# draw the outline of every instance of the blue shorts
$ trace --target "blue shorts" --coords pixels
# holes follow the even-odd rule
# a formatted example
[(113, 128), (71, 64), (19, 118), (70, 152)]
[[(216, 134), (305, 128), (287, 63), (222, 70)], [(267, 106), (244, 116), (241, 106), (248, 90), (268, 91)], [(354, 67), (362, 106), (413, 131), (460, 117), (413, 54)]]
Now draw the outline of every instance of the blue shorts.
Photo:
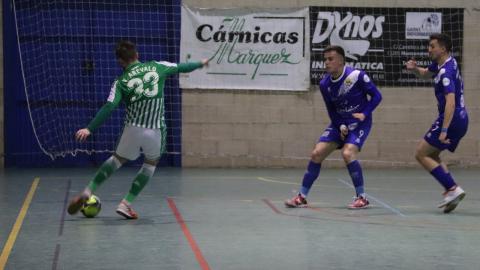
[(339, 145), (337, 149), (341, 149), (347, 143), (356, 145), (360, 151), (367, 138), (371, 129), (372, 123), (371, 118), (367, 118), (364, 122), (360, 122), (360, 124), (354, 129), (349, 131), (345, 139), (346, 140), (342, 140), (340, 130), (330, 124), (325, 130), (318, 140), (318, 142), (334, 142)]
[(450, 139), (450, 144), (445, 144), (439, 141), (439, 137), (441, 132), (441, 128), (443, 123), (443, 115), (439, 116), (425, 135), (424, 138), (429, 144), (442, 151), (447, 149), (451, 152), (454, 152), (458, 145), (462, 137), (466, 134), (468, 127), (468, 115), (466, 110), (460, 110), (455, 112), (447, 132), (447, 138)]

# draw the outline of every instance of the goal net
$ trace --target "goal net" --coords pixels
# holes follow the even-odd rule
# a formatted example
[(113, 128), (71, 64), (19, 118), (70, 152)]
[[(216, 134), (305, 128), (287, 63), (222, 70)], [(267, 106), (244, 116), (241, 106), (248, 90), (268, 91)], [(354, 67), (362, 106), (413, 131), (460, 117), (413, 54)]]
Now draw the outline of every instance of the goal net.
[[(123, 72), (116, 61), (114, 53), (115, 44), (123, 38), (136, 42), (141, 61), (155, 60), (178, 63), (180, 31), (180, 1), (163, 0), (157, 1), (130, 1), (124, 0), (112, 1), (94, 0), (66, 1), (54, 0), (50, 1), (14, 0), (14, 8), (22, 70), (29, 113), (36, 138), (41, 149), (53, 159), (70, 154), (74, 155), (80, 152), (113, 152), (119, 135), (123, 126), (124, 110), (121, 105), (101, 127), (84, 143), (75, 142), (74, 135), (77, 130), (86, 126), (98, 110), (106, 102), (113, 80)], [(181, 117), (180, 102), (181, 96), (178, 86), (178, 77), (172, 76), (167, 81), (165, 87), (165, 107), (167, 126), (167, 153), (177, 156), (180, 152)]]

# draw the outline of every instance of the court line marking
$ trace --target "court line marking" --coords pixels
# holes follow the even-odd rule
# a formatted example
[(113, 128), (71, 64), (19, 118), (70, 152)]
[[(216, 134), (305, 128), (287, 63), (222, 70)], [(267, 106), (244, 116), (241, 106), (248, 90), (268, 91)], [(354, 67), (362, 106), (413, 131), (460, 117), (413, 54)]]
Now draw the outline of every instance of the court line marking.
[[(276, 214), (283, 216), (306, 219), (339, 222), (343, 222), (355, 224), (363, 224), (383, 226), (388, 226), (406, 228), (413, 228), (430, 230), (436, 230), (461, 231), (477, 232), (480, 231), (480, 227), (476, 226), (461, 226), (457, 224), (444, 224), (435, 222), (418, 220), (420, 221), (413, 221), (410, 219), (391, 219), (373, 220), (366, 216), (345, 216), (337, 215), (329, 217), (322, 217), (299, 214), (292, 214), (282, 211), (273, 204), (271, 200), (265, 198), (261, 200)], [(298, 208), (301, 209), (307, 209), (314, 210), (307, 207), (305, 208)]]
[(58, 236), (62, 236), (63, 234), (64, 227), (66, 214), (67, 210), (68, 200), (71, 187), (71, 179), (69, 179), (67, 183), (67, 186), (65, 195), (64, 199), (63, 208), (60, 221), (60, 226), (58, 234)]
[[(331, 211), (326, 208), (312, 206), (308, 205), (309, 206), (297, 207), (300, 209), (305, 209), (319, 212), (323, 212), (330, 215), (343, 218), (353, 218), (351, 217), (359, 218), (363, 218), (367, 217), (363, 215), (359, 215), (355, 216), (342, 214), (334, 211)], [(318, 218), (313, 218), (309, 216), (299, 215), (294, 215), (286, 213), (283, 212), (276, 207), (271, 200), (267, 199), (262, 199), (263, 202), (268, 206), (276, 213), (282, 215), (299, 217), (312, 219), (316, 219)]]
[[(57, 237), (59, 238), (63, 235), (65, 220), (65, 218), (67, 210), (68, 200), (70, 192), (71, 186), (71, 179), (69, 179), (67, 183), (67, 185), (64, 200), (63, 207), (61, 215), (59, 231)], [(52, 270), (56, 270), (58, 265), (61, 249), (61, 244), (57, 243), (54, 253), (54, 257), (52, 263)]]
[(201, 269), (206, 270), (210, 270), (209, 264), (208, 263), (204, 257), (199, 247), (193, 237), (193, 236), (189, 230), (187, 225), (184, 220), (173, 199), (171, 198), (167, 198), (168, 203), (176, 219), (189, 243), (191, 248), (195, 255), (199, 264), (200, 264)]
[[(415, 190), (397, 189), (382, 187), (369, 187), (370, 190), (383, 191), (407, 192), (426, 193), (436, 193), (436, 192), (430, 189), (426, 190)], [(295, 185), (299, 185), (302, 183), (296, 183), (285, 181), (271, 179), (263, 177), (257, 177), (257, 180), (273, 183), (284, 184)], [(343, 187), (339, 187), (338, 185), (333, 185), (323, 184), (318, 184), (322, 186), (322, 187), (335, 188), (342, 188), (343, 190)], [(328, 177), (323, 177), (322, 179), (334, 180), (338, 180), (338, 178)], [(368, 178), (371, 179), (371, 177)]]
[(29, 191), (26, 197), (12, 229), (5, 245), (0, 256), (0, 270), (4, 269), (8, 259), (22, 225), (25, 217), (39, 183), (40, 179), (38, 176), (33, 181)]
[[(300, 185), (300, 183), (296, 183), (285, 181), (276, 180), (263, 177), (257, 177), (257, 181), (258, 180), (266, 182), (282, 184), (295, 185), (295, 186)], [(338, 187), (338, 185), (334, 185), (322, 184), (321, 183), (322, 187), (337, 188), (342, 188), (343, 190), (343, 187)], [(332, 179), (334, 179), (333, 177)]]
[[(247, 178), (244, 176), (197, 176), (193, 175), (189, 176), (178, 176), (174, 175), (172, 176), (167, 174), (157, 175), (155, 173), (155, 178), (160, 179), (165, 177), (176, 178), (174, 179), (180, 178), (184, 180), (194, 180), (198, 179), (217, 180), (227, 180), (245, 179)], [(410, 179), (413, 177), (416, 179), (432, 179), (432, 176), (389, 176), (387, 179), (383, 176), (373, 176), (369, 175), (368, 178), (371, 179), (392, 180), (401, 179)], [(66, 175), (64, 176), (53, 176), (43, 177), (43, 181), (52, 180), (63, 179), (67, 178), (74, 179), (86, 179), (82, 176), (72, 176)], [(473, 172), (471, 177), (462, 176), (462, 179), (469, 180), (479, 180), (473, 174), (477, 172)], [(132, 179), (132, 177), (126, 176), (115, 176), (115, 179)], [(337, 178), (333, 176), (322, 176), (322, 179), (328, 179), (333, 180)], [(280, 176), (276, 178), (281, 178)]]
[[(385, 208), (395, 213), (400, 216), (405, 217), (407, 217), (397, 209), (389, 205), (381, 200), (376, 198), (370, 194), (366, 193), (365, 193), (367, 196), (376, 202), (380, 204)], [(337, 180), (342, 183), (349, 187), (354, 188), (354, 186), (344, 180), (340, 178), (337, 179)]]
[(57, 244), (55, 249), (53, 262), (52, 265), (52, 270), (56, 270), (57, 268), (58, 263), (58, 259), (60, 255), (60, 251), (61, 245), (59, 244)]
[[(261, 200), (271, 209), (271, 210), (277, 214), (292, 217), (309, 219), (318, 220), (327, 220), (341, 222), (347, 222), (363, 223), (365, 222), (354, 221), (350, 221), (350, 219), (354, 217), (330, 211), (322, 211), (323, 209), (322, 208), (300, 207), (298, 208), (300, 209), (304, 209), (324, 212), (328, 214), (330, 214), (339, 218), (340, 219), (332, 219), (321, 217), (312, 216), (300, 214), (300, 215), (286, 213), (280, 210), (273, 204), (271, 200), (265, 198)], [(353, 218), (365, 218), (365, 216), (357, 216)], [(382, 224), (378, 223), (379, 225), (384, 225)], [(377, 223), (373, 223), (373, 224), (377, 224)]]
[(291, 182), (281, 181), (277, 180), (269, 179), (262, 177), (257, 177), (257, 179), (261, 181), (268, 182), (284, 184), (295, 185), (299, 185), (299, 183), (295, 183)]

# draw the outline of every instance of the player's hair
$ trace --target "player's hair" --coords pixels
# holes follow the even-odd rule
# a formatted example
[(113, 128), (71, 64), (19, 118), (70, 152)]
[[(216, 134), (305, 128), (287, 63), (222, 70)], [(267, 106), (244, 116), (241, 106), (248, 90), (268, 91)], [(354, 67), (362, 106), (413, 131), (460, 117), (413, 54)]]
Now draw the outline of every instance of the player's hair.
[(331, 51), (335, 51), (337, 54), (341, 55), (344, 62), (345, 62), (345, 52), (343, 48), (339, 46), (335, 45), (328, 45), (324, 50), (324, 54)]
[(447, 35), (443, 33), (437, 33), (430, 35), (429, 39), (430, 41), (435, 40), (442, 46), (446, 48), (447, 52), (451, 52), (452, 48), (452, 42), (450, 36)]
[(135, 60), (137, 52), (136, 46), (133, 42), (126, 40), (122, 40), (117, 43), (116, 47), (115, 54), (117, 58), (122, 60), (126, 63), (129, 63)]

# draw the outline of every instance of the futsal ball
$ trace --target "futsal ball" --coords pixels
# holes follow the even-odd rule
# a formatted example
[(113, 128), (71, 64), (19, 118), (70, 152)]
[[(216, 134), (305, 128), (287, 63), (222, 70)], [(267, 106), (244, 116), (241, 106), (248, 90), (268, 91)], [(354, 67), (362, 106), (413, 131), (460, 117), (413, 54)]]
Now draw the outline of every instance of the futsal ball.
[(98, 215), (101, 209), (101, 203), (100, 199), (96, 196), (95, 195), (91, 195), (89, 199), (84, 203), (81, 209), (82, 214), (86, 217), (88, 218), (92, 218)]

